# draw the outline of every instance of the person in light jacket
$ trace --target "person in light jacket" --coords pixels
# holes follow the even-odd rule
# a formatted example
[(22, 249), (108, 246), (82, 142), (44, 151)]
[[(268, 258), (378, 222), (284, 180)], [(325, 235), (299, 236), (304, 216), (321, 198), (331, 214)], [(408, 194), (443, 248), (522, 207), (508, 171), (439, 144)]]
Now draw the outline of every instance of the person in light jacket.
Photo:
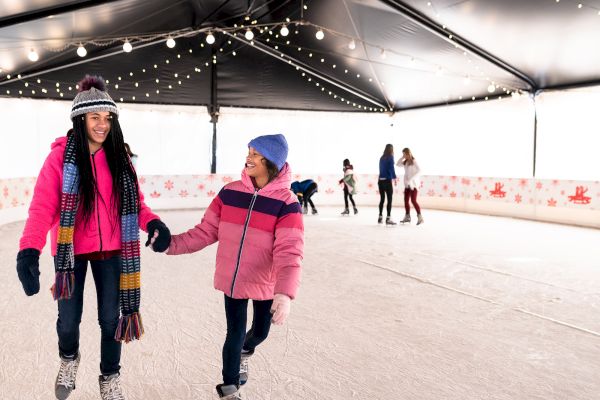
[(420, 187), (420, 181), (419, 176), (421, 170), (416, 160), (413, 156), (409, 148), (404, 148), (402, 152), (403, 156), (398, 161), (396, 165), (404, 168), (404, 194), (405, 216), (401, 223), (410, 223), (411, 219), (410, 212), (410, 205), (409, 201), (411, 201), (417, 213), (417, 225), (424, 223), (424, 220), (421, 213), (421, 209), (417, 201), (418, 190)]
[(338, 182), (343, 185), (345, 208), (341, 215), (350, 215), (348, 198), (352, 204), (354, 213), (355, 214), (359, 213), (352, 195), (356, 195), (356, 180), (354, 174), (353, 166), (348, 159), (343, 159), (343, 169), (344, 177)]

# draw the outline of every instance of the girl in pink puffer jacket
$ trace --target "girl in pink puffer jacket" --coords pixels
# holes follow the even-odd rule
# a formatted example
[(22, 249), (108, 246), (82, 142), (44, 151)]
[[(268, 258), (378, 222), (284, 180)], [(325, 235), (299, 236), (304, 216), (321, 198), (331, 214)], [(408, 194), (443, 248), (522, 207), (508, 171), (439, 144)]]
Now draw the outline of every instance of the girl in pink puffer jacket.
[[(214, 287), (224, 293), (227, 324), (227, 333), (223, 351), (223, 382), (215, 388), (222, 399), (241, 399), (239, 388), (248, 378), (248, 360), (257, 346), (267, 338), (271, 322), (281, 326), (289, 313), (291, 300), (296, 296), (299, 284), (304, 242), (302, 213), (297, 198), (290, 190), (291, 172), (286, 160), (288, 149), (284, 135), (267, 135), (255, 138), (248, 144), (249, 150), (241, 180), (226, 185), (212, 201), (200, 223), (185, 233), (173, 236), (167, 254), (174, 255), (196, 252), (218, 241)], [(246, 333), (247, 307), (249, 298), (253, 300), (254, 316), (251, 329)]]

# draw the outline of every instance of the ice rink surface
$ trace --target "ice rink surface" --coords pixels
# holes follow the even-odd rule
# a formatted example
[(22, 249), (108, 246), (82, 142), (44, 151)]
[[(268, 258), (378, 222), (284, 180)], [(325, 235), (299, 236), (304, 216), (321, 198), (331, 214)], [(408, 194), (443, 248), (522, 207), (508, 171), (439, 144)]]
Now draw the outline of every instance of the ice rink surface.
[[(377, 210), (363, 207), (357, 216), (341, 217), (338, 209), (321, 208), (319, 216), (305, 216), (306, 243), (302, 286), (288, 322), (283, 327), (273, 326), (270, 336), (250, 361), (250, 379), (244, 389), (245, 398), (256, 400), (295, 399), (382, 399), (451, 400), (600, 399), (600, 231), (514, 219), (424, 210), (425, 224), (387, 227), (376, 224)], [(221, 349), (225, 334), (223, 295), (212, 288), (216, 244), (197, 254), (173, 257), (142, 250), (142, 313), (146, 334), (141, 341), (124, 345), (122, 379), (128, 399), (215, 399), (214, 386), (220, 382)], [(59, 363), (55, 328), (56, 308), (49, 291), (54, 266), (47, 247), (41, 257), (42, 292), (28, 299), (23, 292), (14, 268), (22, 222), (0, 226), (0, 317), (2, 339), (0, 343), (0, 399), (53, 399), (53, 386)], [(99, 372), (99, 328), (97, 323), (95, 291), (92, 276), (88, 274), (81, 332), (81, 360), (76, 389), (69, 399), (99, 399), (97, 376)], [(204, 211), (158, 212), (174, 233), (180, 233), (199, 222)], [(396, 220), (403, 216), (402, 210), (394, 209)]]

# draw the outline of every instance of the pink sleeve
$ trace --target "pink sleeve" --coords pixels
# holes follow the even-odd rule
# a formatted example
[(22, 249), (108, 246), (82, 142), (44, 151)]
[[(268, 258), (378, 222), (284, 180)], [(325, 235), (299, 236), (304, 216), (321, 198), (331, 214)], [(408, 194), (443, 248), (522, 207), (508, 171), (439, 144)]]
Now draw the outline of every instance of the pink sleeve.
[(301, 262), (303, 257), (304, 243), (304, 234), (303, 219), (298, 202), (287, 206), (295, 210), (278, 219), (275, 230), (275, 237), (273, 253), (273, 267), (277, 274), (276, 283), (274, 291), (275, 294), (285, 294), (293, 300), (296, 296), (300, 282), (301, 270)]
[[(140, 202), (140, 209), (138, 219), (138, 224), (140, 228), (145, 232), (147, 232), (147, 223), (155, 219), (160, 219), (158, 215), (154, 214), (150, 208), (145, 204), (144, 200), (144, 196), (140, 188), (138, 191)], [(139, 182), (138, 185), (139, 187)]]
[(220, 197), (216, 196), (211, 203), (204, 215), (201, 222), (193, 228), (182, 234), (172, 236), (170, 246), (167, 252), (168, 255), (175, 255), (191, 253), (198, 251), (214, 243), (218, 240), (218, 234), (222, 203)]
[(46, 159), (37, 179), (32, 200), (28, 212), (28, 216), (20, 242), (19, 246), (20, 250), (31, 248), (41, 251), (45, 245), (48, 232), (58, 221), (60, 216), (60, 207), (62, 172), (62, 156), (63, 152), (57, 151), (52, 151)]

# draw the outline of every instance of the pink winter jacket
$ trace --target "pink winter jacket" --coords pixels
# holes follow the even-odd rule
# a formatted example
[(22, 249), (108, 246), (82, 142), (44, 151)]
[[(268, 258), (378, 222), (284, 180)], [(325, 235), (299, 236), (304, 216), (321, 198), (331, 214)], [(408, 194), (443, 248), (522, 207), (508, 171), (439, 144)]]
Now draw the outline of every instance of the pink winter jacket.
[[(46, 159), (37, 179), (27, 221), (20, 242), (20, 249), (32, 248), (41, 251), (45, 245), (48, 231), (51, 230), (51, 255), (56, 255), (57, 232), (60, 214), (60, 208), (63, 172), (63, 161), (67, 137), (56, 138), (52, 145), (50, 154)], [(77, 215), (74, 229), (73, 246), (75, 255), (102, 251), (121, 250), (121, 228), (117, 218), (117, 212), (115, 208), (111, 208), (112, 180), (104, 149), (102, 148), (89, 158), (95, 168), (96, 181), (99, 193), (96, 197), (96, 204), (88, 224), (79, 223), (82, 219), (82, 210), (80, 206)], [(145, 231), (148, 222), (159, 217), (153, 213), (143, 202), (143, 196), (140, 191), (139, 227)]]
[(241, 180), (226, 185), (213, 200), (205, 213), (201, 223), (184, 233), (172, 236), (172, 240), (167, 254), (173, 255), (196, 252), (219, 240), (216, 258), (216, 268), (214, 278), (214, 287), (232, 298), (241, 299), (268, 300), (273, 298), (275, 294), (284, 294), (293, 299), (296, 295), (300, 280), (304, 241), (304, 231), (301, 209), (296, 197), (290, 190), (291, 175), (287, 162), (278, 177), (260, 189), (255, 189), (250, 177), (243, 171)]

